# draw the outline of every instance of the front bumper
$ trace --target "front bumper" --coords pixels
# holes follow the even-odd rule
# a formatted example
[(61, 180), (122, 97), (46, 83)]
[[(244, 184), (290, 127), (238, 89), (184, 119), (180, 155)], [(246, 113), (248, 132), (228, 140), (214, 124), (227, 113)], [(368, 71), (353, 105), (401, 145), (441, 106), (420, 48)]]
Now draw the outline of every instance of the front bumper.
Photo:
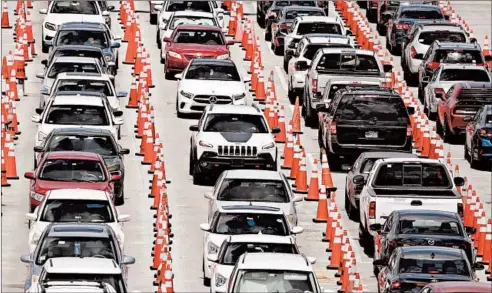
[[(182, 113), (189, 114), (202, 113), (206, 106), (211, 105), (207, 103), (202, 103), (198, 102), (193, 99), (184, 97), (184, 96), (179, 93), (178, 94), (178, 108), (181, 114)], [(235, 105), (246, 105), (246, 97), (237, 100), (233, 100), (230, 104)]]
[(56, 33), (56, 31), (45, 29), (47, 28), (43, 28), (42, 33), (43, 31), (43, 39), (44, 43), (46, 41), (51, 41), (54, 37)]
[(166, 65), (168, 72), (180, 72), (184, 70), (190, 61), (186, 59), (183, 57), (180, 59), (175, 57), (167, 56), (163, 53), (164, 54), (164, 58), (162, 59), (165, 59), (167, 64)]
[(274, 159), (270, 153), (261, 153), (256, 157), (246, 157), (224, 156), (219, 156), (214, 152), (204, 152), (198, 161), (198, 164), (201, 172), (206, 172), (209, 174), (211, 173), (217, 175), (225, 170), (234, 169), (245, 169), (276, 170), (276, 159)]

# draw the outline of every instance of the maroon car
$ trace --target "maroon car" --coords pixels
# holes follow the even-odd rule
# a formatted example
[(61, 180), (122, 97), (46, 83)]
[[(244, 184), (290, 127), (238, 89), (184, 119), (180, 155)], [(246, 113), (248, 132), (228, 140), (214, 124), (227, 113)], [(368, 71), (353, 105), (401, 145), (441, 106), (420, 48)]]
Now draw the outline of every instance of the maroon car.
[(492, 292), (492, 284), (488, 283), (470, 282), (439, 282), (437, 283), (431, 283), (425, 286), (421, 291), (421, 293), (465, 293), (463, 292), (470, 293), (488, 293)]
[(35, 171), (25, 172), (24, 177), (30, 180), (29, 200), (30, 204), (30, 212), (32, 213), (37, 206), (39, 206), (47, 191), (58, 189), (75, 189), (79, 188), (84, 189), (104, 190), (113, 194), (113, 182), (120, 180), (120, 175), (110, 175), (103, 159), (100, 155), (94, 153), (70, 151), (62, 151), (48, 153), (44, 155)]
[(164, 38), (165, 46), (161, 58), (165, 64), (165, 71), (166, 79), (173, 79), (173, 73), (180, 72), (188, 65), (189, 61), (196, 58), (213, 59), (230, 59), (229, 45), (233, 44), (233, 41), (227, 41), (220, 27), (199, 25), (178, 25), (171, 36)]

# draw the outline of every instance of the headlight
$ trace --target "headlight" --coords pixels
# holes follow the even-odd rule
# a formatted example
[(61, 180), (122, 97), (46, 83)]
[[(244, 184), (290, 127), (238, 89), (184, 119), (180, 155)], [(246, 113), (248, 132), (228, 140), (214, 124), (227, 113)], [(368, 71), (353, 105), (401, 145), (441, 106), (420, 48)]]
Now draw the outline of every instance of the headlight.
[(215, 286), (218, 287), (222, 287), (227, 282), (227, 278), (226, 278), (223, 276), (219, 274), (217, 274), (215, 280)]
[(294, 224), (295, 216), (293, 214), (289, 214), (291, 215), (288, 215), (288, 219), (289, 223)]
[(112, 56), (110, 55), (105, 55), (104, 57), (106, 61), (107, 62), (111, 62), (112, 60)]
[(232, 98), (235, 100), (239, 100), (245, 98), (246, 94), (244, 93), (237, 95), (232, 95)]
[(52, 23), (46, 22), (44, 27), (49, 30), (56, 31), (57, 29), (56, 25)]
[(46, 139), (47, 135), (47, 134), (42, 132), (38, 132), (37, 139), (39, 141), (44, 141)]
[(201, 140), (200, 139), (199, 144), (200, 146), (209, 148), (213, 148), (213, 145), (205, 142)]
[(38, 201), (42, 201), (44, 197), (44, 195), (39, 193), (37, 193), (33, 191), (33, 192), (30, 193), (30, 196), (34, 199)]
[(212, 242), (208, 242), (207, 248), (208, 254), (217, 254), (218, 252), (219, 247), (213, 243)]
[(228, 53), (229, 54), (225, 54), (217, 56), (216, 60), (217, 59), (229, 59), (230, 58), (230, 54)]
[(261, 148), (265, 150), (266, 149), (270, 149), (275, 147), (275, 143), (273, 142), (270, 143), (265, 145)]
[(168, 55), (175, 58), (181, 59), (181, 55), (178, 53), (172, 51), (168, 51)]
[(194, 94), (187, 92), (186, 92), (182, 90), (180, 92), (181, 95), (187, 98), (192, 99), (194, 96)]

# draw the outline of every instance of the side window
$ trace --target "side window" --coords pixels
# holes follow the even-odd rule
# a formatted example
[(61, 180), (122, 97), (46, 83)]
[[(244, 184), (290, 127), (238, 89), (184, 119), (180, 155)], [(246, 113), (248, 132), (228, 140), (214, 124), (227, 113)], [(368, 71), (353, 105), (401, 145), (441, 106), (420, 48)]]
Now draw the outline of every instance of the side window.
[(388, 231), (389, 233), (393, 224), (393, 219), (394, 219), (393, 215), (390, 215), (390, 216), (386, 221), (383, 226), (383, 227), (382, 231), (387, 233)]
[(397, 261), (396, 253), (393, 253), (388, 263), (388, 268), (390, 271), (394, 269), (396, 265), (396, 259)]
[(478, 110), (473, 120), (475, 122), (480, 122), (482, 111), (483, 113), (483, 108), (479, 109), (481, 110)]
[(305, 41), (302, 41), (298, 46), (295, 53), (296, 53), (297, 56), (301, 56), (300, 55), (303, 50), (305, 46), (303, 45), (305, 45)]
[(449, 99), (453, 93), (455, 88), (454, 84), (448, 91), (446, 94), (446, 99)]

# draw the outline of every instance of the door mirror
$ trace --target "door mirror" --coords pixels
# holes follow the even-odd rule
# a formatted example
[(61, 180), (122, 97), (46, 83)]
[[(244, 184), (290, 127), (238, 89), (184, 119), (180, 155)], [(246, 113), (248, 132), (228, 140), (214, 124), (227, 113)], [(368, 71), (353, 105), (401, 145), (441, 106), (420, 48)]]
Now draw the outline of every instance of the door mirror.
[(471, 116), (465, 116), (463, 119), (464, 122), (469, 122), (473, 121), (473, 117)]
[(49, 60), (45, 59), (41, 61), (41, 64), (47, 66), (48, 62), (48, 61)]
[(277, 134), (281, 132), (281, 129), (278, 127), (274, 127), (271, 129), (271, 133), (273, 134)]
[(470, 37), (470, 43), (477, 43), (478, 42), (477, 39), (472, 37), (471, 39)]
[(115, 8), (116, 7), (111, 5), (107, 7), (107, 11), (113, 11)]
[(325, 103), (321, 103), (316, 105), (316, 110), (319, 112), (328, 112), (328, 105)]
[(128, 94), (129, 93), (125, 91), (121, 91), (117, 93), (117, 98), (119, 98), (126, 97)]
[(103, 11), (102, 14), (102, 16), (110, 16), (110, 15), (109, 11)]
[(37, 72), (36, 77), (40, 79), (44, 79), (44, 73), (38, 73)]
[(123, 256), (123, 258), (121, 262), (121, 264), (125, 264), (127, 265), (134, 264), (136, 262), (135, 258), (131, 256), (125, 256), (127, 255)]
[(226, 43), (226, 45), (231, 46), (229, 45), (234, 45), (235, 43), (235, 41), (233, 40), (228, 40)]
[(457, 187), (461, 187), (465, 185), (464, 184), (465, 182), (463, 177), (454, 177), (454, 183)]
[(182, 76), (181, 72), (180, 74), (176, 74), (174, 77), (178, 80), (181, 80), (183, 76)]
[(422, 78), (422, 82), (429, 83), (430, 81), (430, 77), (429, 76), (425, 76)]
[(291, 233), (295, 235), (297, 234), (301, 234), (304, 230), (305, 229), (299, 226), (296, 226), (291, 229)]
[(41, 146), (34, 146), (34, 149), (33, 147), (34, 152), (42, 152), (43, 151), (43, 147)]
[(117, 174), (113, 174), (112, 176), (111, 174), (110, 182), (115, 182), (121, 180), (121, 175)]
[(218, 262), (218, 255), (208, 255), (207, 257), (208, 261), (213, 262)]
[(122, 37), (120, 36), (114, 36), (113, 39), (114, 41), (118, 41), (122, 39)]
[(53, 41), (51, 40), (45, 40), (45, 45), (50, 46), (54, 45), (53, 44)]
[(32, 221), (36, 221), (37, 219), (37, 214), (35, 213), (26, 213), (25, 216), (27, 220)]
[(39, 13), (42, 14), (47, 14), (47, 9), (45, 8), (41, 9), (39, 9)]
[(171, 42), (171, 38), (170, 37), (166, 37), (162, 40), (165, 42)]
[(27, 180), (28, 179), (34, 180), (35, 178), (34, 172), (30, 171), (26, 172), (25, 171), (24, 176)]
[(414, 115), (415, 113), (415, 108), (413, 107), (408, 107), (406, 108), (409, 115)]
[(121, 44), (118, 42), (114, 42), (111, 44), (111, 48), (120, 48)]
[(130, 150), (126, 148), (122, 148), (121, 150), (120, 148), (119, 154), (123, 155), (127, 155), (130, 154)]
[(357, 176), (354, 176), (352, 180), (354, 184), (359, 185), (363, 185), (365, 184), (365, 180), (364, 176), (360, 175), (355, 175)]
[(30, 254), (25, 254), (20, 257), (21, 262), (26, 263), (32, 263), (33, 261)]
[(211, 192), (206, 192), (205, 191), (204, 196), (206, 199), (211, 199), (212, 201), (213, 197), (213, 193)]
[(348, 170), (349, 172), (352, 168), (353, 167), (347, 164), (343, 164), (341, 167), (341, 170), (344, 171), (348, 172)]
[(308, 69), (308, 65), (306, 61), (298, 61), (297, 64), (297, 70), (302, 71), (306, 70)]
[(303, 200), (303, 196), (299, 195), (296, 195), (295, 197), (294, 195), (293, 202), (302, 202)]
[(476, 233), (476, 228), (474, 227), (466, 226), (465, 229), (466, 233), (470, 235), (472, 235)]
[(472, 266), (473, 269), (476, 270), (482, 270), (486, 267), (482, 264), (480, 263), (474, 263)]
[(288, 48), (291, 49), (295, 49), (296, 48), (296, 44), (294, 42), (290, 42), (292, 43), (289, 43)]
[(209, 232), (211, 229), (210, 224), (206, 223), (202, 223), (201, 225), (200, 223), (200, 229), (205, 232)]
[(314, 265), (316, 262), (316, 258), (314, 257), (306, 257), (306, 258), (310, 264)]
[(115, 126), (116, 125), (122, 125), (124, 124), (124, 120), (121, 118), (115, 118), (113, 122)]
[(45, 95), (49, 95), (49, 89), (44, 87), (40, 89), (40, 94)]
[(353, 36), (353, 34), (351, 30), (346, 30), (346, 35), (349, 36)]
[(118, 222), (126, 222), (130, 221), (131, 217), (130, 215), (124, 214), (123, 215), (119, 215), (118, 218)]
[(382, 227), (382, 225), (378, 223), (377, 223), (370, 225), (370, 229), (371, 231), (380, 232)]
[(189, 128), (190, 131), (199, 131), (198, 125), (191, 125)]
[(116, 66), (115, 62), (109, 61), (111, 62), (107, 62), (108, 67), (115, 67)]
[(35, 123), (40, 123), (41, 121), (42, 120), (40, 115), (32, 115), (31, 117), (31, 121)]
[(271, 20), (275, 19), (277, 17), (275, 16), (277, 15), (273, 14), (269, 16), (268, 19)]
[(123, 115), (123, 111), (119, 110), (115, 111), (114, 110), (113, 114), (115, 117), (119, 117)]
[(43, 113), (44, 109), (42, 108), (36, 108), (35, 111), (36, 114), (41, 115)]
[(383, 67), (384, 72), (391, 72), (393, 68), (393, 65), (391, 64), (384, 64)]
[(285, 52), (286, 56), (293, 56), (294, 55), (294, 51), (292, 50), (286, 50), (286, 54)]
[(373, 265), (376, 266), (385, 266), (387, 265), (386, 261), (385, 261), (382, 259), (378, 259), (374, 261), (373, 260)]
[(421, 53), (417, 53), (414, 58), (414, 59), (418, 59), (422, 60), (423, 58), (423, 54)]

